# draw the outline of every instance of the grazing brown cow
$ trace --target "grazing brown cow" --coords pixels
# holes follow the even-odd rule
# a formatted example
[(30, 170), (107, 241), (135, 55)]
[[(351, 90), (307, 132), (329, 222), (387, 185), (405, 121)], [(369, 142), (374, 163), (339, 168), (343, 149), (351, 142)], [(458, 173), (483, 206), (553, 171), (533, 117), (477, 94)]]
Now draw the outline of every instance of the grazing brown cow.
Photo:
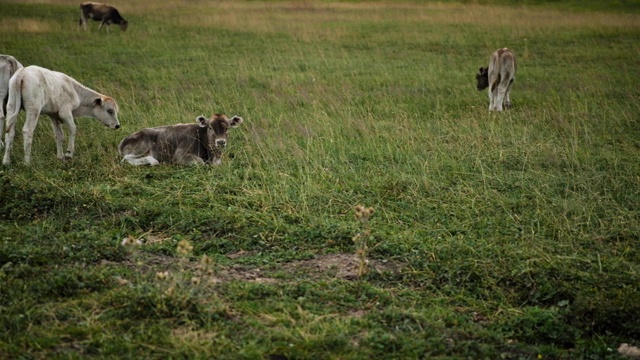
[(511, 108), (510, 94), (511, 88), (515, 80), (515, 76), (517, 68), (515, 56), (513, 52), (506, 48), (500, 48), (491, 54), (489, 68), (480, 67), (479, 73), (476, 74), (477, 84), (477, 88), (479, 91), (489, 87), (489, 94), (490, 100), (489, 111), (503, 111), (503, 104), (506, 109)]
[(82, 26), (86, 31), (87, 27), (87, 19), (92, 19), (96, 21), (101, 21), (97, 31), (100, 31), (103, 25), (107, 25), (107, 32), (109, 32), (109, 28), (111, 23), (119, 25), (122, 31), (126, 31), (129, 22), (122, 17), (117, 9), (111, 6), (102, 3), (86, 2), (80, 3), (80, 11), (81, 13), (79, 21), (79, 26)]
[(222, 152), (227, 143), (227, 132), (229, 128), (234, 128), (240, 125), (244, 119), (236, 115), (229, 120), (225, 114), (216, 114), (210, 119), (200, 116), (196, 118), (197, 123), (191, 124), (180, 124), (143, 129), (128, 136), (121, 141), (118, 148), (123, 160), (133, 165), (157, 165), (161, 163), (182, 164), (209, 164), (220, 165)]

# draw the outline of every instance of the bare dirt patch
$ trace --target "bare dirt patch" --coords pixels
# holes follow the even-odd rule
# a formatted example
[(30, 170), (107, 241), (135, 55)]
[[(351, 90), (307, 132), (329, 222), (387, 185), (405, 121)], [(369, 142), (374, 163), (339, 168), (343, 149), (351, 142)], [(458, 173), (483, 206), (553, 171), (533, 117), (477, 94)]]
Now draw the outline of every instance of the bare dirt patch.
[[(285, 282), (290, 278), (302, 277), (317, 278), (332, 278), (348, 280), (354, 280), (358, 279), (360, 263), (354, 254), (344, 253), (318, 255), (312, 259), (300, 260), (280, 264), (263, 269), (256, 267), (245, 266), (236, 264), (229, 266), (217, 268), (211, 280), (216, 283), (222, 283), (232, 281), (241, 281), (261, 283), (272, 283)], [(164, 271), (195, 271), (198, 265), (198, 261), (189, 261), (171, 256), (139, 252), (124, 264), (134, 268), (140, 273), (153, 274)], [(369, 259), (366, 266), (367, 272), (387, 273), (394, 274), (400, 271), (404, 265), (394, 262)], [(253, 252), (241, 252), (226, 255), (231, 259), (238, 259), (247, 256), (252, 256)], [(113, 265), (113, 262), (103, 262), (103, 265)]]
[[(312, 277), (326, 276), (350, 280), (354, 280), (358, 278), (360, 262), (354, 254), (342, 253), (335, 254), (319, 255), (313, 259), (296, 261), (290, 263), (285, 265), (284, 269), (293, 273), (303, 272)], [(381, 273), (396, 273), (402, 266), (389, 262), (385, 262), (369, 259), (366, 266), (366, 270)]]

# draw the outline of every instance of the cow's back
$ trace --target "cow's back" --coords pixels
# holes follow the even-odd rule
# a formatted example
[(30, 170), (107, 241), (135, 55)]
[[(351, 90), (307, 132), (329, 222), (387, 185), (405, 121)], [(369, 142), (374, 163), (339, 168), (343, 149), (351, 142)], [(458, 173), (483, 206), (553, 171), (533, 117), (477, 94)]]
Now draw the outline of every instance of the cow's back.
[(49, 114), (58, 112), (61, 106), (70, 106), (72, 110), (79, 105), (79, 98), (73, 85), (74, 80), (62, 73), (53, 71), (33, 65), (20, 69), (11, 80), (17, 84), (11, 86), (20, 86), (20, 91), (24, 106), (39, 106), (42, 113)]
[(143, 129), (136, 132), (123, 139), (118, 147), (120, 154), (124, 156), (131, 154), (138, 156), (151, 156), (163, 163), (173, 163), (175, 159), (176, 154), (201, 154), (204, 148), (200, 138), (200, 127), (196, 124), (177, 124)]
[(156, 140), (156, 145), (159, 151), (157, 159), (161, 162), (165, 162), (170, 163), (175, 161), (176, 154), (189, 154), (200, 155), (203, 145), (201, 144), (200, 131), (200, 127), (196, 124), (175, 124), (177, 125), (165, 126), (156, 129), (161, 129)]
[(515, 55), (510, 49), (506, 48), (502, 48), (495, 51), (492, 55), (490, 60), (489, 73), (499, 73), (505, 71), (515, 74), (516, 66)]
[(131, 154), (142, 155), (147, 155), (152, 151), (153, 144), (157, 142), (157, 132), (155, 128), (149, 128), (140, 130), (124, 138), (117, 147), (121, 155)]
[(84, 2), (80, 4), (80, 8), (82, 13), (85, 18), (90, 18), (96, 20), (102, 20), (102, 16), (103, 16), (107, 7), (106, 5), (100, 3), (88, 2)]
[(492, 91), (502, 82), (508, 83), (514, 81), (516, 69), (515, 57), (514, 53), (508, 48), (500, 48), (493, 52), (491, 56), (488, 71), (488, 81)]

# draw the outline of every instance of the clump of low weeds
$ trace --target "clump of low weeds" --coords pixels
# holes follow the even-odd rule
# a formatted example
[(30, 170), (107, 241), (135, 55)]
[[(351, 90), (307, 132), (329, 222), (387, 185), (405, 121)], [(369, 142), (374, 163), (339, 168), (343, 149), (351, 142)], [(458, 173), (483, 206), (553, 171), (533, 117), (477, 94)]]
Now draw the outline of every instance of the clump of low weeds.
[(179, 263), (180, 265), (178, 270), (172, 274), (168, 271), (160, 272), (156, 272), (156, 278), (163, 286), (166, 285), (165, 295), (172, 296), (179, 294), (197, 295), (206, 284), (208, 279), (211, 279), (214, 274), (214, 262), (212, 258), (204, 254), (195, 267), (190, 266), (191, 264), (190, 260), (193, 251), (193, 247), (189, 241), (183, 239), (178, 243), (176, 251), (180, 258)]
[[(176, 267), (159, 271), (153, 270), (155, 276), (149, 281), (140, 280), (136, 287), (149, 289), (161, 299), (156, 305), (159, 310), (171, 312), (169, 308), (179, 307), (175, 310), (185, 310), (202, 302), (203, 296), (207, 285), (213, 282), (215, 274), (215, 261), (207, 255), (203, 255), (195, 265), (192, 261), (193, 253), (193, 247), (188, 240), (184, 239), (177, 244), (176, 253), (179, 259)], [(122, 244), (130, 253), (137, 267), (141, 268), (145, 266), (140, 249), (144, 242), (129, 237), (123, 240)], [(131, 283), (123, 279), (122, 285)]]
[(369, 263), (368, 256), (370, 249), (369, 245), (372, 240), (371, 229), (369, 222), (370, 217), (374, 214), (374, 207), (366, 207), (362, 205), (355, 206), (355, 218), (360, 224), (361, 230), (352, 239), (356, 247), (355, 251), (356, 259), (358, 262), (358, 278), (361, 278), (369, 272)]

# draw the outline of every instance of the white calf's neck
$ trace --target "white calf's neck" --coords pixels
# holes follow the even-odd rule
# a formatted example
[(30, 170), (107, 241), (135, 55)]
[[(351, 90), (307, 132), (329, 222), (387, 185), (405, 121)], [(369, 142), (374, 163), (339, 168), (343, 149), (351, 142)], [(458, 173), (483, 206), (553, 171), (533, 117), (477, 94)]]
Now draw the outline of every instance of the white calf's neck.
[(69, 77), (77, 94), (79, 98), (79, 106), (72, 111), (73, 117), (92, 117), (93, 115), (94, 100), (98, 98), (102, 99), (106, 97), (99, 93), (84, 86), (74, 79)]

